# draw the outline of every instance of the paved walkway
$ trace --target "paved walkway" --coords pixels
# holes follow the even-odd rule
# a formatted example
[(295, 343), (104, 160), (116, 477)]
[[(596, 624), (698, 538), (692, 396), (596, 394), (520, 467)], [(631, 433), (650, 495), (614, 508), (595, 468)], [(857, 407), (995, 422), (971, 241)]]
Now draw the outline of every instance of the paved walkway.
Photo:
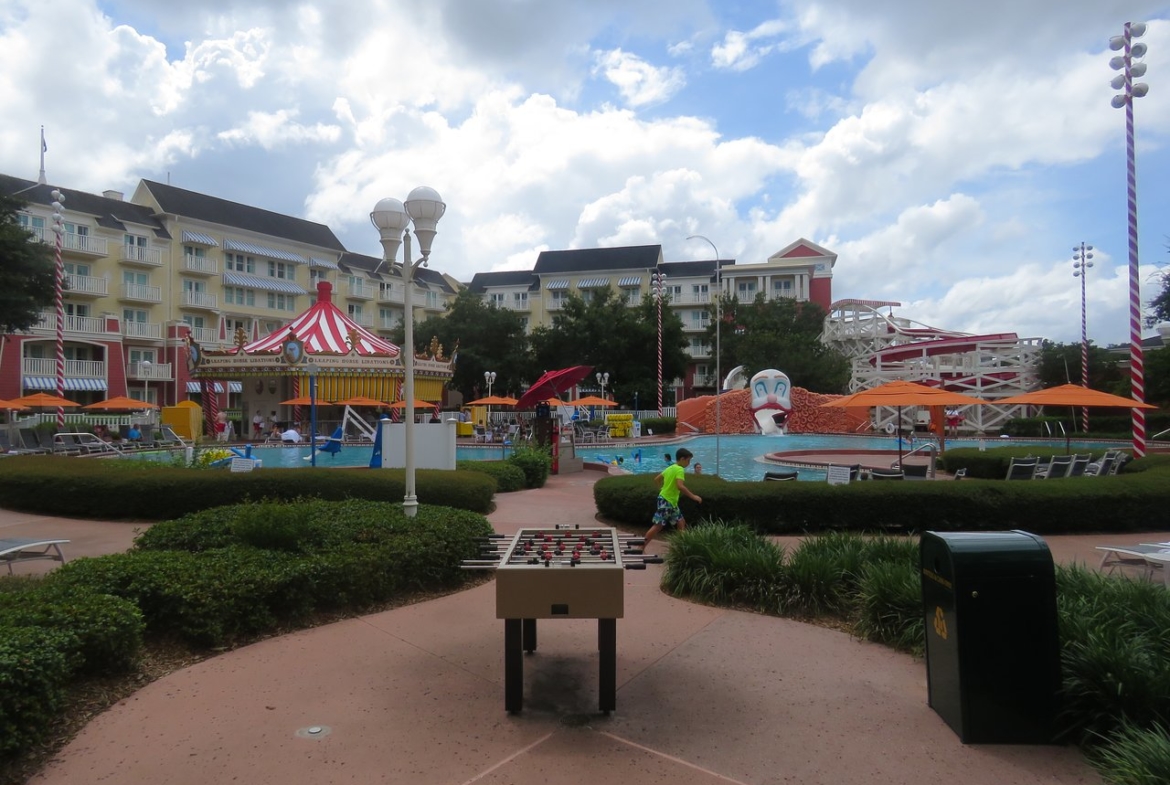
[[(503, 709), (503, 624), (495, 619), (493, 583), (435, 600), (276, 638), (218, 656), (152, 683), (93, 720), (32, 782), (40, 784), (165, 783), (173, 784), (428, 783), (725, 783), (987, 783), (1099, 783), (1074, 747), (964, 746), (927, 704), (923, 662), (826, 628), (677, 601), (658, 590), (662, 566), (626, 572), (626, 616), (618, 625), (618, 710), (608, 717), (597, 713), (596, 625), (590, 621), (541, 622), (538, 652), (526, 658), (524, 713), (511, 717)], [(559, 522), (596, 526), (591, 489), (599, 474), (587, 472), (552, 479), (544, 489), (499, 495), (491, 521), (498, 532)], [(119, 550), (133, 538), (134, 524), (69, 521), (0, 511), (0, 536), (69, 536), (68, 557)], [(1096, 561), (1091, 545), (1079, 542), (1068, 549), (1053, 545), (1062, 561), (1085, 550)]]

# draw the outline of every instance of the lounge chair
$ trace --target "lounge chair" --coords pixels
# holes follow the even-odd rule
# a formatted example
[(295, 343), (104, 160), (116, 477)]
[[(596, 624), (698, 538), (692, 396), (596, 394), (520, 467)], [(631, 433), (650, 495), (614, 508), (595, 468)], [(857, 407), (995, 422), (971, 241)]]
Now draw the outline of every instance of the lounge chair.
[(1009, 464), (1005, 480), (1030, 480), (1034, 478), (1039, 459), (1033, 458), (1020, 459), (1012, 458)]
[(919, 479), (927, 479), (929, 472), (929, 465), (925, 464), (902, 464), (900, 468), (906, 478)]
[(60, 545), (71, 541), (64, 539), (0, 538), (0, 562), (6, 563), (9, 574), (13, 573), (12, 567), (13, 563), (37, 560), (51, 560), (65, 563), (65, 558), (61, 550)]
[(1162, 570), (1166, 569), (1165, 565), (1156, 560), (1148, 560), (1146, 556), (1163, 554), (1170, 558), (1170, 544), (1141, 544), (1096, 546), (1096, 550), (1102, 551), (1103, 555), (1099, 568), (1107, 574), (1111, 574), (1115, 570), (1127, 567), (1138, 567), (1141, 571), (1143, 577), (1152, 578), (1153, 572), (1161, 565)]
[(956, 470), (953, 475), (953, 480), (961, 480), (966, 478), (968, 469), (964, 467)]
[(21, 428), (18, 432), (21, 443), (25, 452), (46, 453), (51, 451), (51, 443), (43, 444), (41, 441), (39, 432), (34, 428)]
[(906, 473), (901, 469), (892, 469), (872, 468), (870, 471), (870, 480), (906, 480)]
[(1089, 464), (1085, 470), (1085, 475), (1090, 476), (1103, 476), (1114, 473), (1113, 467), (1121, 455), (1121, 451), (1114, 451), (1106, 451), (1100, 460)]
[(793, 469), (783, 470), (765, 472), (764, 481), (793, 481), (798, 479), (798, 470)]
[(173, 431), (172, 427), (163, 425), (160, 429), (159, 436), (155, 442), (156, 446), (171, 448), (169, 447), (184, 447), (188, 446), (186, 442)]
[(1086, 468), (1091, 461), (1091, 454), (1083, 454), (1085, 455), (1076, 454), (1073, 457), (1067, 476), (1070, 477), (1079, 477), (1084, 475)]
[(1042, 471), (1038, 468), (1034, 478), (1038, 479), (1054, 479), (1067, 477), (1074, 457), (1070, 455), (1064, 455), (1062, 456), (1053, 456), (1046, 468)]

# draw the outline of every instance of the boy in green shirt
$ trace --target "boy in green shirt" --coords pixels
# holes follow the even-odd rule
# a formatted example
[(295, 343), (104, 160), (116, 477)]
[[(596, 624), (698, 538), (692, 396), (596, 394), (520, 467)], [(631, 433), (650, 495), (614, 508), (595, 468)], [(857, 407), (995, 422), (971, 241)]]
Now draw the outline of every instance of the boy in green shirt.
[(678, 531), (685, 530), (686, 524), (678, 505), (680, 494), (684, 494), (697, 503), (701, 504), (702, 498), (687, 489), (683, 480), (686, 468), (689, 464), (693, 454), (685, 448), (680, 448), (675, 455), (675, 462), (669, 466), (655, 478), (662, 488), (658, 497), (656, 511), (652, 519), (652, 525), (645, 535), (644, 545), (648, 545), (655, 536), (665, 529), (677, 526)]

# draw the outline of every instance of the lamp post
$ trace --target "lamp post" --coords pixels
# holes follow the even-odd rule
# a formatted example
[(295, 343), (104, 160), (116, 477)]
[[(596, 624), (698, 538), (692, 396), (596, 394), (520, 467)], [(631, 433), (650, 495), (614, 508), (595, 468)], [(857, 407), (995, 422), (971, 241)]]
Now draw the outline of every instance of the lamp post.
[[(1111, 81), (1111, 87), (1122, 92), (1113, 97), (1111, 103), (1114, 108), (1124, 108), (1126, 120), (1128, 234), (1129, 260), (1131, 398), (1144, 403), (1144, 364), (1141, 340), (1141, 313), (1137, 218), (1135, 147), (1133, 111), (1133, 100), (1147, 94), (1149, 85), (1132, 80), (1146, 74), (1146, 64), (1132, 62), (1146, 54), (1147, 46), (1143, 43), (1132, 44), (1132, 39), (1143, 36), (1147, 24), (1126, 22), (1121, 35), (1110, 38), (1110, 48), (1123, 54), (1111, 58), (1110, 67), (1123, 72)], [(1133, 451), (1135, 459), (1146, 455), (1145, 410), (1136, 408), (1132, 410)]]
[[(62, 259), (62, 246), (65, 227), (62, 211), (65, 198), (61, 191), (54, 189), (51, 193), (53, 200), (52, 228), (55, 235), (55, 297), (56, 319), (55, 344), (56, 393), (59, 399), (64, 399), (65, 379), (64, 336), (64, 315), (63, 294), (65, 279), (64, 265)], [(65, 421), (63, 404), (59, 403), (57, 407), (57, 431), (63, 431)]]
[(309, 378), (310, 408), (310, 456), (311, 466), (315, 468), (317, 464), (316, 460), (317, 412), (317, 377), (321, 368), (314, 363), (310, 362), (303, 367)]
[(149, 403), (148, 386), (148, 379), (150, 375), (150, 370), (153, 364), (148, 360), (142, 360), (139, 364), (139, 371), (143, 381), (143, 403)]
[(610, 376), (609, 372), (597, 373), (596, 377), (601, 389), (601, 397), (605, 399), (605, 389), (609, 382)]
[[(384, 260), (393, 266), (399, 245), (403, 245), (404, 255), (401, 265), (404, 297), (404, 337), (405, 457), (405, 494), (403, 506), (405, 515), (413, 518), (417, 513), (418, 500), (415, 491), (415, 462), (413, 437), (414, 415), (414, 365), (412, 276), (417, 267), (427, 265), (438, 221), (443, 216), (446, 206), (437, 192), (429, 187), (421, 186), (411, 191), (404, 203), (390, 197), (380, 200), (370, 215), (371, 221), (378, 230), (384, 251)], [(411, 261), (411, 237), (408, 227), (412, 222), (422, 256), (418, 261)]]
[(665, 287), (666, 275), (657, 269), (651, 276), (652, 287), (656, 302), (657, 316), (657, 399), (658, 417), (663, 418), (663, 338), (662, 315), (662, 302), (666, 292)]
[[(484, 378), (488, 388), (488, 397), (492, 397), (492, 388), (497, 377), (497, 373), (490, 371), (485, 371)], [(487, 425), (490, 430), (491, 424), (491, 407), (489, 403), (487, 406)]]
[[(1082, 377), (1082, 387), (1089, 388), (1089, 360), (1086, 309), (1086, 287), (1087, 269), (1092, 267), (1093, 247), (1082, 242), (1078, 247), (1074, 247), (1074, 277), (1079, 277), (1081, 282), (1081, 332), (1082, 336), (1081, 347)], [(1082, 430), (1087, 433), (1089, 429), (1089, 416), (1088, 407), (1082, 407)]]
[(715, 257), (716, 303), (716, 338), (715, 349), (716, 371), (716, 425), (715, 430), (716, 442), (716, 451), (715, 474), (720, 475), (720, 446), (721, 416), (721, 400), (722, 384), (720, 360), (721, 312), (722, 289), (721, 276), (721, 267), (719, 253), (714, 243), (706, 237), (701, 235), (687, 236), (688, 240), (698, 239), (706, 242), (712, 247)]

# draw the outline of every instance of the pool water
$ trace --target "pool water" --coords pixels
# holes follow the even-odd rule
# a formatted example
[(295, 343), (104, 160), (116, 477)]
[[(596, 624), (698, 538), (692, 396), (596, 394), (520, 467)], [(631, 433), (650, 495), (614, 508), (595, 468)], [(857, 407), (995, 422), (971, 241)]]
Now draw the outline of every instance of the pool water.
[[(716, 458), (716, 437), (710, 435), (694, 437), (675, 443), (610, 447), (604, 444), (577, 447), (577, 453), (585, 462), (620, 466), (623, 470), (638, 474), (658, 474), (667, 464), (663, 454), (684, 446), (694, 454), (691, 465), (702, 463), (704, 473), (715, 474), (717, 462), (720, 476), (727, 480), (750, 481), (762, 479), (765, 471), (772, 470), (777, 466), (763, 461), (764, 454), (802, 450), (886, 450), (894, 459), (898, 449), (898, 440), (887, 436), (867, 436), (794, 434), (775, 436), (753, 435), (727, 435), (718, 437), (718, 462)], [(253, 457), (261, 459), (265, 468), (297, 468), (309, 465), (309, 448), (305, 446), (257, 446), (252, 449)], [(338, 454), (317, 453), (318, 467), (368, 467), (373, 449), (368, 445), (345, 445)], [(512, 453), (509, 445), (457, 446), (456, 456), (459, 461), (500, 460)], [(823, 470), (799, 468), (799, 480), (822, 480), (826, 478)], [(1009, 443), (1019, 446), (1053, 446), (1057, 441), (1013, 439)], [(947, 447), (977, 447), (980, 440), (970, 439), (947, 440)], [(1073, 441), (1070, 446), (1074, 449), (1103, 448), (1104, 442)], [(1010, 440), (985, 440), (987, 446), (1003, 445)]]

